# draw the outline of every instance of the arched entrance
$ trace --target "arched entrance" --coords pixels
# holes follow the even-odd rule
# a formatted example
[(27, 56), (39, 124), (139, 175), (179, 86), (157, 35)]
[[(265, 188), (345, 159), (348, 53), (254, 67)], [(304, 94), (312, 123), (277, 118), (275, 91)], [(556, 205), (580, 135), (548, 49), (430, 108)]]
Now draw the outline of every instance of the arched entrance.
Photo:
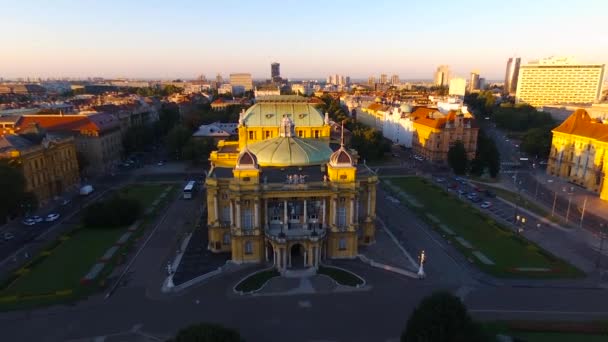
[(274, 251), (273, 247), (271, 243), (267, 242), (266, 249), (266, 261), (274, 265)]
[(293, 244), (290, 250), (291, 266), (291, 268), (304, 268), (304, 247), (300, 244)]

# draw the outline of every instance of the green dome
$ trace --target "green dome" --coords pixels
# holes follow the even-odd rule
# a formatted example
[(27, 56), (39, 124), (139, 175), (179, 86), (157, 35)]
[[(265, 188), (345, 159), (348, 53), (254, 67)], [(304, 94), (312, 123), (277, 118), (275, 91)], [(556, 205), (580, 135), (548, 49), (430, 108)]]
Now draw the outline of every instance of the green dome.
[(293, 137), (278, 137), (272, 139), (261, 141), (247, 146), (248, 150), (252, 152), (257, 157), (257, 161), (260, 166), (274, 166), (278, 167), (293, 166), (322, 165), (328, 161), (332, 151), (327, 142), (322, 140)]

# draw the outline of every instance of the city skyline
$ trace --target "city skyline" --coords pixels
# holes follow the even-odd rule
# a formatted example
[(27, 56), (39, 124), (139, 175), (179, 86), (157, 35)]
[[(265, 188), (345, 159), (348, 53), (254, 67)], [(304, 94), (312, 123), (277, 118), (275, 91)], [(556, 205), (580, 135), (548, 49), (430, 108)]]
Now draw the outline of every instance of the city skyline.
[[(201, 4), (191, 1), (182, 1), (178, 3), (142, 2), (123, 3), (116, 1), (85, 3), (65, 0), (49, 5), (33, 1), (13, 2), (4, 6), (5, 19), (0, 24), (0, 30), (15, 33), (0, 37), (0, 44), (10, 48), (0, 56), (0, 78), (26, 77), (193, 78), (202, 73), (212, 78), (214, 74), (251, 73), (254, 79), (270, 78), (269, 65), (274, 61), (281, 63), (281, 75), (286, 78), (323, 78), (332, 73), (348, 74), (354, 79), (366, 79), (369, 75), (396, 74), (403, 79), (430, 79), (438, 65), (449, 65), (455, 76), (466, 77), (473, 68), (489, 80), (504, 79), (505, 63), (510, 56), (522, 57), (522, 63), (554, 55), (574, 56), (583, 62), (608, 63), (608, 46), (602, 43), (602, 15), (608, 8), (608, 4), (590, 0), (576, 6), (560, 7), (546, 1), (530, 3), (515, 0), (506, 7), (487, 6), (478, 1), (467, 1), (456, 4), (446, 1), (437, 1), (431, 4), (403, 4), (392, 1), (373, 7), (339, 1), (328, 4), (318, 1), (308, 2), (305, 10), (298, 4), (273, 1), (239, 4), (228, 11), (219, 3)], [(459, 25), (456, 19), (467, 17), (478, 25)], [(257, 18), (264, 18), (269, 13), (276, 13), (270, 26)], [(383, 18), (364, 30), (371, 18)], [(294, 22), (311, 23), (307, 25), (293, 25)]]

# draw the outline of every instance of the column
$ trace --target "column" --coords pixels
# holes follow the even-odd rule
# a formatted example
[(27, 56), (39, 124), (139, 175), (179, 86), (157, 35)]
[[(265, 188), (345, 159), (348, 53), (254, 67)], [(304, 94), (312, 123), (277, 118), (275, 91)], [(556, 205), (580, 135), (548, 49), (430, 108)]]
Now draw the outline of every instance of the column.
[(317, 246), (315, 249), (315, 267), (317, 267), (319, 266), (320, 256), (320, 246)]
[(268, 203), (268, 199), (264, 199), (265, 211), (265, 227), (268, 228), (269, 228), (269, 216)]
[(254, 228), (256, 228), (256, 229), (260, 227), (259, 216), (258, 209), (259, 211), (258, 199), (255, 199), (254, 202)]
[(234, 206), (232, 198), (230, 201), (230, 225), (233, 226), (235, 225), (234, 220)]
[(307, 249), (305, 249), (304, 252), (304, 267), (308, 266), (309, 262), (308, 264), (308, 258), (307, 260), (308, 256)]
[(304, 199), (303, 204), (304, 205), (303, 212), (304, 217), (303, 222), (303, 229), (308, 229), (307, 218), (307, 201), (308, 200)]
[(236, 223), (238, 228), (241, 228), (241, 216), (240, 203), (240, 199), (236, 201)]
[(335, 196), (333, 199), (332, 218), (332, 223), (334, 226), (337, 225), (337, 210), (338, 200)]
[(288, 205), (287, 207), (288, 201), (286, 200), (284, 200), (284, 220), (283, 225), (285, 229), (288, 229)]
[(370, 217), (371, 213), (371, 188), (368, 184), (367, 190), (368, 189), (367, 209), (366, 217)]
[(269, 260), (268, 250), (268, 246), (264, 246), (265, 252), (265, 259), (267, 263)]
[(220, 222), (219, 211), (218, 205), (218, 201), (217, 194), (214, 194), (214, 208), (215, 220), (219, 222)]
[(327, 227), (326, 214), (326, 206), (327, 198), (323, 198), (322, 207), (322, 221), (321, 221), (323, 228), (325, 228)]
[(350, 202), (350, 208), (348, 218), (349, 216), (349, 224), (351, 225), (355, 222), (354, 217), (354, 197), (351, 197)]

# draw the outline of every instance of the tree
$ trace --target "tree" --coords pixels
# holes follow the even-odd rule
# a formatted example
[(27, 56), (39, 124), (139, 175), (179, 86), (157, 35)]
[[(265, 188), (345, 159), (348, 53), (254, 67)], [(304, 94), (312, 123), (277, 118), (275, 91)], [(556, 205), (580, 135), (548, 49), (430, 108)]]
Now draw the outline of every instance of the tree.
[(214, 150), (215, 146), (214, 142), (212, 138), (191, 138), (188, 143), (184, 146), (183, 151), (183, 159), (187, 160), (191, 160), (194, 164), (198, 164), (202, 163), (207, 162), (209, 158), (210, 152)]
[(477, 145), (475, 158), (471, 161), (470, 170), (471, 174), (478, 176), (480, 176), (487, 170), (491, 177), (495, 178), (497, 176), (500, 169), (500, 154), (493, 139), (485, 134), (485, 131), (481, 129), (478, 133)]
[(400, 340), (403, 342), (474, 342), (486, 340), (479, 325), (473, 321), (468, 313), (466, 308), (459, 298), (447, 292), (437, 292), (425, 298), (424, 298), (414, 310), (407, 322), (406, 328), (403, 332)]
[(124, 150), (127, 155), (137, 151), (141, 151), (154, 142), (154, 132), (152, 126), (132, 126), (127, 129), (123, 138), (123, 144)]
[(204, 323), (199, 323), (187, 327), (180, 330), (172, 342), (244, 342), (238, 331), (216, 324)]
[(25, 180), (17, 164), (16, 160), (0, 160), (0, 189), (2, 189), (2, 194), (0, 197), (0, 223), (4, 223), (7, 217), (16, 215), (27, 211), (36, 209), (37, 203), (35, 196), (32, 194), (25, 191)]
[(176, 159), (183, 159), (183, 150), (186, 145), (189, 141), (191, 137), (192, 133), (189, 129), (183, 126), (180, 125), (173, 127), (166, 137), (166, 144), (169, 155), (175, 156)]
[(139, 217), (142, 210), (141, 203), (135, 199), (122, 196), (116, 196), (104, 201), (94, 203), (85, 209), (83, 217), (83, 222), (87, 227), (106, 228), (111, 228), (128, 226), (136, 221)]
[(461, 141), (457, 141), (448, 151), (448, 163), (451, 168), (455, 174), (460, 175), (465, 174), (467, 167), (468, 161), (466, 151), (464, 145)]
[(552, 135), (551, 130), (553, 129), (553, 125), (530, 129), (527, 131), (523, 138), (520, 146), (521, 150), (528, 154), (532, 156), (537, 156), (538, 158), (545, 159), (547, 158), (550, 152), (551, 145), (552, 139)]

